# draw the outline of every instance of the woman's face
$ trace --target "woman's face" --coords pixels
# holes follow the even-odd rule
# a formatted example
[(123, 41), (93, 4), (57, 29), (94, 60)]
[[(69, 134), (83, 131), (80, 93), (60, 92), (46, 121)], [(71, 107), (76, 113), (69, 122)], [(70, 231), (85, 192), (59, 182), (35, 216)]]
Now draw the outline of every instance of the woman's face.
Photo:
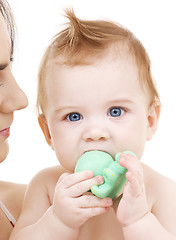
[(9, 35), (5, 21), (1, 13), (0, 14), (0, 162), (2, 162), (6, 157), (8, 153), (8, 145), (7, 138), (9, 137), (10, 133), (10, 127), (13, 121), (13, 113), (15, 110), (19, 110), (24, 108), (28, 105), (28, 101), (26, 96), (22, 90), (20, 89), (15, 80), (11, 72), (10, 66), (11, 54), (11, 43)]

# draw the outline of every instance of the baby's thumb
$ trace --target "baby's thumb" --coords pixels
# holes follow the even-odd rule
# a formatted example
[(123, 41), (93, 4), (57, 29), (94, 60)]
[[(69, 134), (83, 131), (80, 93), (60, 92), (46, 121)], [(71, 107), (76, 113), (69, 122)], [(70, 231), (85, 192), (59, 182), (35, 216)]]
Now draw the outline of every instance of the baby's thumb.
[(68, 173), (63, 173), (58, 180), (56, 184), (56, 186), (61, 183), (66, 176), (71, 175)]

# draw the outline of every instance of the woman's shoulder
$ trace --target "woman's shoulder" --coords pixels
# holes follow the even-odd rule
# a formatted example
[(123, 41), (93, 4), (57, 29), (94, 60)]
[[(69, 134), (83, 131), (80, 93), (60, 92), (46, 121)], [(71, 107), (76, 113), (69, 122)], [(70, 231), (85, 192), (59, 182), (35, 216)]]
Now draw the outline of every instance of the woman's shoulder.
[(0, 181), (0, 191), (9, 190), (10, 191), (15, 188), (15, 189), (19, 189), (25, 187), (25, 184), (21, 184), (17, 183), (4, 181)]
[(12, 198), (12, 196), (14, 200), (17, 199), (19, 199), (19, 197), (23, 196), (26, 188), (26, 184), (22, 184), (10, 182), (0, 181), (0, 192), (1, 200), (3, 197), (8, 198), (8, 197)]
[(0, 199), (2, 202), (12, 214), (16, 219), (17, 219), (21, 211), (22, 204), (23, 202), (24, 196), (26, 189), (26, 185), (24, 184), (20, 184), (16, 183), (8, 182), (1, 181), (0, 184), (0, 193), (1, 199)]

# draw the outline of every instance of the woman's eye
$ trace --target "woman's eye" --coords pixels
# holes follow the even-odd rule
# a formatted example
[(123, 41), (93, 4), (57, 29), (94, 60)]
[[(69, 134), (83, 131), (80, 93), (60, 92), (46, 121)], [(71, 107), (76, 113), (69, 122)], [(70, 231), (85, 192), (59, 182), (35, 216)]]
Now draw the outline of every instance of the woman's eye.
[(109, 114), (111, 115), (109, 116), (115, 117), (119, 117), (124, 114), (124, 110), (122, 108), (114, 107), (112, 109), (111, 107)]
[(75, 112), (74, 113), (70, 113), (66, 118), (68, 119), (66, 120), (73, 121), (78, 121), (82, 118), (80, 114)]

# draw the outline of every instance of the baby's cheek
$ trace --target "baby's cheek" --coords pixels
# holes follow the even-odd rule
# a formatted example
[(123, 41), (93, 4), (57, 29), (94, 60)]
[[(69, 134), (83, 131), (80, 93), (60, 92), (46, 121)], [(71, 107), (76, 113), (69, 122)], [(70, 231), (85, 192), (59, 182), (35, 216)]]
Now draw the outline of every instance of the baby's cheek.
[[(67, 149), (69, 148), (65, 149), (65, 151), (55, 151), (56, 155), (57, 158), (61, 166), (66, 170), (70, 172), (74, 172), (74, 170), (76, 163), (76, 159), (75, 161), (73, 155), (69, 154), (69, 149)], [(62, 150), (64, 150), (63, 148)]]
[(122, 140), (124, 140), (122, 150), (124, 151), (128, 150), (134, 152), (139, 160), (142, 156), (144, 151), (146, 141), (144, 137), (142, 136), (138, 136), (137, 132), (135, 135), (135, 133), (133, 134), (128, 134), (126, 138), (124, 139)]

